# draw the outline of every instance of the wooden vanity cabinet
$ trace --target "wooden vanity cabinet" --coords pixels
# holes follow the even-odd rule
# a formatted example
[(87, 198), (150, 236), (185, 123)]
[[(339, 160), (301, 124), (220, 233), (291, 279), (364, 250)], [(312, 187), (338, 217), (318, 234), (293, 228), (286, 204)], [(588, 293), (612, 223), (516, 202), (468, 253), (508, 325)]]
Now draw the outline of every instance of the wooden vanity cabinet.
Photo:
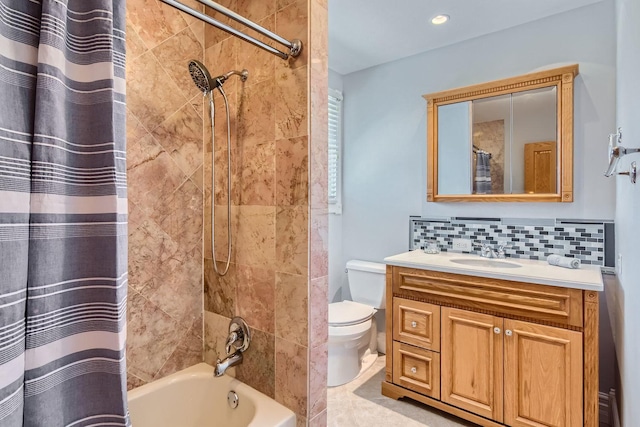
[(387, 329), (387, 371), (382, 387), (383, 394), (393, 398), (408, 397), (484, 426), (511, 426), (596, 427), (598, 423), (598, 389), (597, 354), (598, 296), (597, 292), (515, 282), (392, 266), (387, 266)]

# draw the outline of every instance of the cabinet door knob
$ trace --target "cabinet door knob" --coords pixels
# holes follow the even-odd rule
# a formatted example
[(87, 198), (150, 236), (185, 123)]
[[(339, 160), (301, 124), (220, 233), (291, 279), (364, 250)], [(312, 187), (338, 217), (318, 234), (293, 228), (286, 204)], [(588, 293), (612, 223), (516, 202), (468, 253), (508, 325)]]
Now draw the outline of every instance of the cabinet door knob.
[(417, 327), (417, 323), (416, 321), (412, 321), (411, 324), (412, 327), (415, 328)]
[(412, 367), (411, 370), (411, 372), (415, 374), (416, 372), (417, 374), (417, 369), (416, 367)]
[(501, 333), (501, 329), (498, 327), (494, 327), (494, 332), (495, 334), (499, 334)]
[(513, 332), (512, 331), (507, 329), (505, 332), (505, 335), (510, 336), (512, 336)]

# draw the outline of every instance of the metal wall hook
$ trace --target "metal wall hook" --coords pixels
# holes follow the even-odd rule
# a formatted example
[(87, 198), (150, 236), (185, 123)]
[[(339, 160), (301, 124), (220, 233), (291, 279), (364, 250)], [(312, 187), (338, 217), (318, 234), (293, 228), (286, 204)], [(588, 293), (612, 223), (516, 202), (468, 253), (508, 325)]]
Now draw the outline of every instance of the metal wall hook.
[(616, 174), (621, 175), (628, 175), (632, 184), (635, 184), (637, 179), (637, 166), (635, 161), (631, 163), (629, 171), (623, 172), (619, 172)]
[[(628, 154), (640, 153), (640, 148), (627, 148), (622, 145), (622, 129), (618, 127), (617, 133), (609, 135), (609, 144), (608, 149), (609, 161), (609, 165), (607, 170), (604, 174), (607, 178), (613, 175), (617, 166), (619, 159)], [(618, 173), (621, 174), (628, 174), (626, 173)]]

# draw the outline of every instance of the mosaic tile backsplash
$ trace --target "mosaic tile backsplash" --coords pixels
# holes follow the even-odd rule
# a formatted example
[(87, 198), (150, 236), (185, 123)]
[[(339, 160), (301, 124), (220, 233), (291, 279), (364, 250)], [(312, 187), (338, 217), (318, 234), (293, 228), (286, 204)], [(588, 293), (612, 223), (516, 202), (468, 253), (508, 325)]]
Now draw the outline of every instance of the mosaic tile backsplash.
[[(437, 240), (442, 252), (460, 252), (453, 249), (453, 238), (460, 238), (496, 246), (504, 241), (513, 246), (505, 250), (506, 257), (544, 260), (550, 253), (580, 259), (582, 263), (587, 264), (612, 266), (613, 250), (610, 255), (608, 248), (613, 248), (613, 223), (605, 221), (582, 221), (570, 222), (559, 220), (531, 221), (539, 225), (527, 225), (526, 220), (517, 223), (512, 220), (475, 218), (471, 219), (453, 218), (449, 220), (410, 217), (410, 249), (424, 249), (429, 241)], [(474, 249), (471, 253), (479, 254), (479, 249)]]

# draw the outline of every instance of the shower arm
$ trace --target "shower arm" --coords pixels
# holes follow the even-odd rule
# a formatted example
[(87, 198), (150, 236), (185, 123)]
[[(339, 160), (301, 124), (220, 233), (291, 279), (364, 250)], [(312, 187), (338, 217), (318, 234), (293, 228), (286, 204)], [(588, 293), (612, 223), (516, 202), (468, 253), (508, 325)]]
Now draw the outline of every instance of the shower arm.
[(263, 42), (245, 34), (203, 13), (189, 7), (175, 0), (160, 0), (163, 2), (202, 21), (258, 47), (285, 60), (290, 56), (297, 57), (300, 53), (302, 49), (302, 42), (298, 39), (289, 41), (259, 25), (224, 7), (210, 0), (196, 0), (200, 3), (205, 5), (273, 40), (289, 48), (288, 54), (277, 49)]

